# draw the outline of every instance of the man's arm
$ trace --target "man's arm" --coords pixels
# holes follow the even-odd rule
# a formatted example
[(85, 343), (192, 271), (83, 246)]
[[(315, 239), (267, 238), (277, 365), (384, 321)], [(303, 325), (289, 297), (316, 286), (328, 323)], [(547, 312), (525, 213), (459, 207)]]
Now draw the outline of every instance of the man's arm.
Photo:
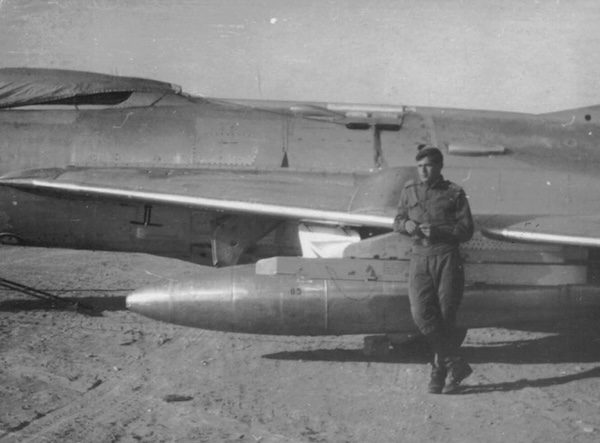
[(457, 201), (457, 221), (454, 227), (452, 234), (457, 238), (460, 243), (465, 242), (471, 239), (474, 233), (474, 224), (468, 200), (465, 193), (461, 189)]
[(408, 210), (406, 189), (403, 189), (401, 193), (397, 210), (397, 214), (394, 221), (393, 230), (396, 232), (404, 234), (408, 234), (404, 224), (409, 220), (408, 215)]

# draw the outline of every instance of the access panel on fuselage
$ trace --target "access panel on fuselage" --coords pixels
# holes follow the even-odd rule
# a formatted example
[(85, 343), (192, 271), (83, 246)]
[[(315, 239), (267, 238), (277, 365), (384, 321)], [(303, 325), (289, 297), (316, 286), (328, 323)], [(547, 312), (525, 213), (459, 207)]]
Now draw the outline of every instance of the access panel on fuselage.
[(345, 125), (300, 118), (293, 118), (289, 120), (288, 133), (288, 159), (290, 168), (337, 170), (349, 172), (360, 170), (366, 171), (375, 167), (375, 152), (373, 146), (373, 129), (359, 130), (348, 129)]
[(37, 168), (48, 168), (62, 166), (69, 163), (71, 155), (71, 148), (73, 144), (73, 128), (76, 122), (77, 112), (67, 111), (43, 112), (39, 111), (10, 111), (2, 110), (0, 114), (0, 175), (13, 171)]

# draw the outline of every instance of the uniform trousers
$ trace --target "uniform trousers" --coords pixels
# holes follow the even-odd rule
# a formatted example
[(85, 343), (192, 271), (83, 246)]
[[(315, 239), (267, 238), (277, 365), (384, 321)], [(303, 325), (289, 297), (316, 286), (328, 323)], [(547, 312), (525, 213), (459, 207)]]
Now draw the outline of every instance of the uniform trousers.
[(412, 317), (417, 327), (427, 338), (437, 356), (451, 356), (459, 351), (453, 338), (456, 332), (456, 321), (457, 313), (463, 297), (464, 287), (464, 274), (463, 261), (457, 247), (449, 251), (433, 255), (421, 255), (413, 254), (410, 261), (409, 276), (409, 295)]

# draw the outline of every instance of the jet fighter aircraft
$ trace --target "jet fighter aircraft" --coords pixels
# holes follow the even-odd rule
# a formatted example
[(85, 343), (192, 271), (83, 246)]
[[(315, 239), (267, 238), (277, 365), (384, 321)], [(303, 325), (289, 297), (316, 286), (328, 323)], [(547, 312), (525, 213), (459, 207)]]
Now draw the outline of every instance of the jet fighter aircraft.
[(600, 299), (594, 281), (594, 259), (600, 243), (600, 106), (537, 115), (514, 113), (405, 106), (219, 99), (188, 95), (175, 85), (153, 80), (54, 69), (0, 68), (0, 242), (5, 244), (148, 253), (224, 268), (206, 276), (159, 282), (128, 295), (128, 308), (152, 318), (187, 326), (237, 332), (292, 335), (402, 333), (413, 331), (406, 286), (408, 240), (390, 232), (400, 191), (415, 175), (414, 158), (418, 144), (427, 143), (440, 147), (445, 155), (444, 175), (466, 189), (479, 234), (463, 247), (468, 284), (460, 322), (468, 327), (499, 326), (599, 311)]

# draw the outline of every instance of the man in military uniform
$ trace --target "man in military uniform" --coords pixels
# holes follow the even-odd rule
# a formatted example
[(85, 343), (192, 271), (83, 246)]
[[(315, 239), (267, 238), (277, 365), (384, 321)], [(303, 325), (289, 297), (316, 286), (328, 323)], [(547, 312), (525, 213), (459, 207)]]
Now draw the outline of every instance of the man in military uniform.
[(429, 393), (450, 393), (456, 391), (461, 381), (472, 373), (472, 369), (459, 354), (460, 346), (464, 337), (456, 328), (456, 315), (463, 296), (464, 284), (464, 270), (458, 248), (460, 243), (468, 240), (473, 236), (474, 226), (468, 201), (461, 187), (444, 179), (441, 173), (443, 166), (443, 154), (435, 146), (421, 145), (416, 157), (419, 180), (411, 180), (406, 183), (401, 195), (394, 227), (395, 232), (410, 235), (413, 241), (409, 275), (409, 296), (414, 322), (426, 338), (435, 355), (432, 364), (431, 379), (428, 388)]

